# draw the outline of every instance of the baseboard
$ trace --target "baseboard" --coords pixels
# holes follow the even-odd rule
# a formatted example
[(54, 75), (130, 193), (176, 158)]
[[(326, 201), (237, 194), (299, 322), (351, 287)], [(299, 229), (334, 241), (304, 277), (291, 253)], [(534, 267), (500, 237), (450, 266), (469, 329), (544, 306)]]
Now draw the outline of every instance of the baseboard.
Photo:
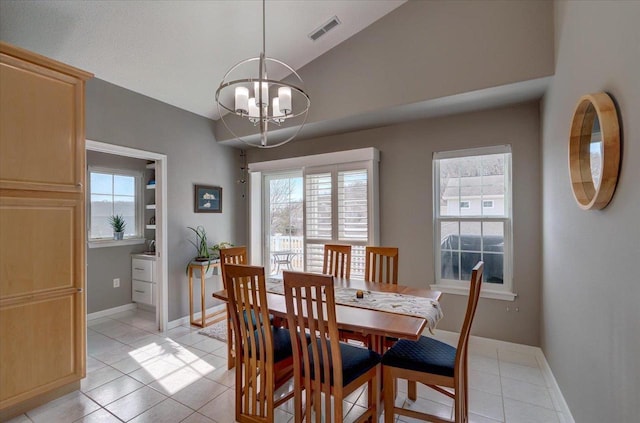
[[(187, 324), (187, 326), (190, 322), (190, 317), (191, 316), (187, 315), (183, 317), (169, 322), (168, 322), (167, 326), (167, 330), (173, 329), (173, 328)], [(226, 304), (222, 304), (206, 309), (206, 314), (208, 315), (219, 311), (226, 307)], [(194, 319), (199, 319), (201, 316), (201, 312), (195, 312), (194, 315)]]
[(543, 373), (545, 379), (550, 383), (554, 397), (551, 397), (553, 401), (558, 403), (558, 405), (567, 421), (562, 423), (576, 423), (562, 393), (543, 352), (539, 347), (538, 350), (536, 357)]
[[(552, 400), (558, 409), (565, 416), (565, 423), (575, 423), (575, 421), (554, 376), (541, 348), (538, 347), (514, 343), (475, 336), (470, 336), (470, 344), (474, 344), (485, 347), (507, 349), (511, 351), (519, 352), (534, 355), (545, 378), (552, 394)], [(455, 347), (459, 334), (455, 332), (440, 330), (436, 330), (436, 337), (444, 342), (450, 343)], [(425, 331), (424, 336), (434, 336)]]
[(131, 303), (120, 306), (100, 311), (88, 314), (87, 315), (87, 321), (110, 316), (111, 315), (131, 310), (135, 310), (137, 307), (137, 303)]

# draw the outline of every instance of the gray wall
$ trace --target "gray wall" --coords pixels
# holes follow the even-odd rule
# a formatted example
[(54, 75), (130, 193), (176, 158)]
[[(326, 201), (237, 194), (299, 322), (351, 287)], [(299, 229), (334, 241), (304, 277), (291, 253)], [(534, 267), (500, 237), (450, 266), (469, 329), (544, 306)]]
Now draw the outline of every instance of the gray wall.
[[(380, 149), (380, 201), (381, 245), (397, 245), (400, 250), (400, 265), (399, 276), (401, 283), (419, 287), (428, 287), (434, 280), (432, 201), (432, 168), (431, 161), (433, 152), (503, 144), (511, 144), (513, 155), (514, 257), (514, 282), (518, 297), (515, 302), (481, 299), (474, 325), (474, 334), (491, 338), (539, 346), (541, 228), (539, 104), (534, 102), (510, 107), (421, 121), (309, 140), (293, 142), (277, 149), (248, 151), (250, 162), (367, 147), (371, 146)], [(445, 317), (439, 325), (441, 329), (459, 331), (466, 308), (466, 296), (444, 294), (442, 301)], [(520, 312), (513, 311), (518, 306)], [(507, 312), (507, 305), (512, 311)]]
[[(167, 155), (168, 173), (167, 177), (168, 195), (168, 231), (167, 235), (168, 249), (169, 321), (188, 315), (188, 289), (185, 271), (186, 264), (195, 254), (195, 250), (188, 241), (192, 236), (186, 226), (202, 225), (206, 228), (210, 242), (228, 241), (241, 244), (246, 238), (245, 200), (242, 196), (242, 185), (235, 183), (240, 177), (240, 150), (218, 144), (215, 140), (210, 120), (97, 79), (88, 81), (86, 100), (86, 133), (87, 139), (150, 151)], [(195, 183), (221, 186), (223, 190), (223, 214), (193, 213), (193, 187)], [(206, 291), (212, 292), (221, 286), (219, 277), (208, 279)], [(208, 295), (208, 308), (214, 304), (213, 299)], [(199, 296), (199, 288), (194, 294)]]
[[(553, 9), (551, 1), (529, 0), (467, 0), (463, 1), (409, 1), (305, 66), (299, 72), (312, 101), (308, 122), (318, 122), (351, 117), (364, 113), (542, 77), (553, 75)], [(216, 136), (219, 141), (230, 138), (224, 125), (216, 125)], [(243, 134), (242, 128), (234, 127), (236, 133)]]
[[(543, 349), (576, 422), (637, 422), (640, 415), (640, 278), (637, 266), (640, 261), (640, 78), (640, 1), (558, 2), (556, 6), (556, 74), (542, 105), (543, 197), (543, 264), (541, 341)], [(580, 95), (599, 91), (608, 91), (616, 100), (622, 125), (622, 160), (617, 189), (609, 206), (601, 211), (581, 211), (571, 193), (568, 168), (568, 135), (573, 112)]]
[[(131, 303), (131, 253), (144, 251), (145, 244), (98, 248), (87, 248), (87, 312), (92, 313)], [(97, 166), (123, 170), (145, 171), (146, 161), (144, 160), (125, 157), (92, 151), (87, 151), (87, 166)], [(113, 278), (120, 278), (120, 288), (113, 288)], [(147, 190), (143, 190), (144, 195)]]

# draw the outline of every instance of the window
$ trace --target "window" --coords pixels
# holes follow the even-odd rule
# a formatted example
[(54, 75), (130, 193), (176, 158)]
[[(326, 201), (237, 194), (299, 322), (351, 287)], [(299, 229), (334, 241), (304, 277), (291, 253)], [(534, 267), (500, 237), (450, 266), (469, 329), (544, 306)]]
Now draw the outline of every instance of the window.
[(109, 222), (109, 217), (113, 215), (122, 215), (126, 222), (124, 238), (142, 238), (141, 220), (142, 212), (141, 189), (142, 179), (141, 174), (129, 171), (107, 169), (89, 168), (90, 188), (89, 239), (94, 241), (99, 240), (113, 240), (113, 230)]
[[(512, 293), (512, 258), (511, 173), (511, 153), (509, 145), (485, 148), (436, 153), (433, 160), (434, 178), (434, 218), (436, 281), (438, 289), (450, 292), (459, 292), (467, 287), (473, 266), (480, 260), (485, 261), (483, 296), (486, 292), (508, 293)], [(495, 298), (513, 298), (513, 295), (503, 295), (496, 294)], [(450, 286), (452, 290), (442, 289)]]
[(283, 159), (249, 164), (251, 186), (249, 210), (250, 216), (250, 254), (254, 263), (261, 259), (269, 273), (276, 274), (283, 269), (305, 270), (311, 272), (322, 272), (324, 243), (352, 244), (351, 278), (364, 278), (364, 251), (366, 245), (378, 243), (378, 168), (379, 152), (373, 148), (360, 149)]
[(265, 175), (264, 184), (266, 204), (264, 212), (266, 233), (268, 238), (265, 246), (269, 260), (270, 273), (278, 273), (284, 270), (293, 270), (300, 271), (304, 270), (303, 211), (303, 184), (302, 171), (294, 171), (292, 172), (281, 172)]
[(366, 162), (305, 169), (305, 222), (306, 270), (310, 272), (322, 272), (324, 244), (329, 243), (350, 244), (352, 248), (351, 278), (362, 279), (364, 275), (365, 247), (371, 238), (369, 231), (369, 205), (368, 172)]

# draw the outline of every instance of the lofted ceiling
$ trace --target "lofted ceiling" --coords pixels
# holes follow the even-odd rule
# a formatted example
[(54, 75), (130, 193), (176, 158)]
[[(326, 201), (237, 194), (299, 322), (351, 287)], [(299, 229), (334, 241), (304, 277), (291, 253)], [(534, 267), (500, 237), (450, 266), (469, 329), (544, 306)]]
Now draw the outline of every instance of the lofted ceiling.
[[(218, 119), (213, 97), (218, 85), (229, 68), (241, 60), (259, 55), (262, 45), (262, 3), (256, 0), (180, 1), (29, 1), (1, 0), (0, 5), (0, 39), (93, 73), (100, 79), (208, 118)], [(266, 55), (285, 61), (296, 70), (308, 63), (403, 4), (407, 0), (294, 0), (269, 0), (266, 4)], [(342, 23), (314, 43), (307, 35), (327, 21), (337, 15)]]

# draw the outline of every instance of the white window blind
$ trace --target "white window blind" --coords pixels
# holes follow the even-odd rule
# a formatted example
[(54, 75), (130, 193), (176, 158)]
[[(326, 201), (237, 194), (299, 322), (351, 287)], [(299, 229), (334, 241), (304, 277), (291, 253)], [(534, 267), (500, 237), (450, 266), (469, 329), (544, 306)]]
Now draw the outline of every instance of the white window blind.
[(350, 241), (354, 240), (363, 241), (368, 241), (368, 209), (367, 186), (367, 169), (356, 169), (358, 170), (342, 171), (338, 171), (338, 239), (341, 241)]
[(305, 196), (306, 211), (305, 215), (306, 231), (306, 270), (312, 272), (322, 272), (324, 244), (329, 243), (348, 244), (352, 246), (351, 278), (362, 278), (364, 274), (364, 249), (371, 241), (370, 215), (369, 172), (366, 165), (348, 164), (305, 169)]
[(329, 172), (321, 172), (323, 173), (309, 174), (305, 175), (306, 197), (306, 237), (321, 240), (332, 240), (332, 218), (333, 214), (332, 205), (332, 174)]

